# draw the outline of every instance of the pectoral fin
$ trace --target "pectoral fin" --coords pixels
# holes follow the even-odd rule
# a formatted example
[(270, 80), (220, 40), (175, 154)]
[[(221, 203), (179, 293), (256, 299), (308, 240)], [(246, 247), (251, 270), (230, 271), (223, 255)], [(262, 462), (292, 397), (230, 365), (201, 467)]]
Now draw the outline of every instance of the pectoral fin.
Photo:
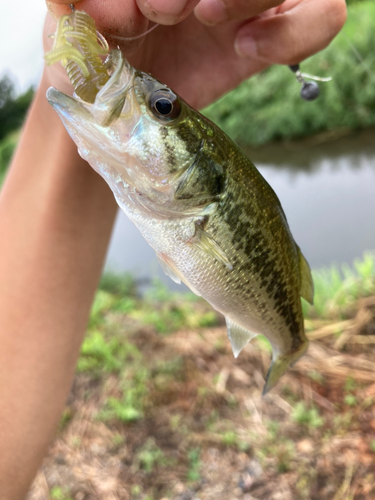
[(202, 153), (202, 148), (200, 153), (197, 157), (195, 161), (184, 173), (181, 177), (177, 186), (174, 196), (175, 200), (182, 200), (191, 201), (195, 206), (199, 205), (206, 204), (208, 200), (212, 201), (218, 198), (223, 191), (225, 183), (224, 160), (219, 154), (216, 158), (211, 150), (209, 154)]
[(306, 351), (308, 347), (308, 341), (307, 339), (302, 342), (300, 347), (296, 350), (292, 352), (281, 355), (276, 354), (273, 359), (266, 378), (266, 382), (263, 391), (263, 396), (269, 392), (277, 383), (284, 374), (288, 368), (290, 366), (297, 362), (303, 355)]
[(194, 237), (192, 238), (191, 243), (198, 247), (202, 251), (206, 253), (211, 257), (217, 260), (227, 267), (230, 271), (234, 269), (226, 254), (213, 238), (206, 233), (199, 225), (196, 225), (196, 232)]
[(297, 247), (299, 258), (300, 280), (301, 284), (301, 289), (300, 293), (302, 297), (306, 300), (312, 305), (313, 303), (314, 290), (314, 286), (310, 268), (310, 267), (297, 244)]
[(226, 317), (227, 329), (228, 337), (231, 343), (232, 350), (235, 358), (237, 358), (241, 351), (247, 344), (249, 341), (257, 335), (257, 333), (252, 332), (239, 325), (229, 318)]

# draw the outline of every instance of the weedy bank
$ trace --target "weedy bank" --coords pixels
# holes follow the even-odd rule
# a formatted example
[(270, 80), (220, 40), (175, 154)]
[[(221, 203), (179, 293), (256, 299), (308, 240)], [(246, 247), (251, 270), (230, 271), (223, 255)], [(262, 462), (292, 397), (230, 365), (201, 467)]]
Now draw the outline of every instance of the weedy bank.
[(56, 439), (27, 499), (49, 498), (59, 500), (75, 499), (194, 500), (350, 499), (364, 500), (375, 496), (375, 362), (375, 255), (367, 254), (350, 267), (335, 268), (315, 273), (316, 307), (306, 309), (306, 326), (311, 343), (308, 353), (287, 374), (270, 394), (262, 399), (261, 392), (269, 360), (269, 347), (264, 338), (255, 339), (234, 361), (222, 319), (203, 301), (191, 295), (173, 294), (160, 285), (154, 285), (144, 297), (138, 296), (136, 283), (129, 277), (105, 276), (96, 297), (72, 388)]

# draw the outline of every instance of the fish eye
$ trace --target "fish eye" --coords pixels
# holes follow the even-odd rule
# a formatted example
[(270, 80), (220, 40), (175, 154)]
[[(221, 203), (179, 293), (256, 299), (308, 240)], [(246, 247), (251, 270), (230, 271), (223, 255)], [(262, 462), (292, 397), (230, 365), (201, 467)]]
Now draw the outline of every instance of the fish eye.
[(181, 106), (178, 97), (172, 92), (164, 89), (155, 91), (151, 96), (149, 101), (150, 107), (154, 115), (158, 118), (168, 121), (172, 120), (176, 118), (180, 115), (181, 110)]

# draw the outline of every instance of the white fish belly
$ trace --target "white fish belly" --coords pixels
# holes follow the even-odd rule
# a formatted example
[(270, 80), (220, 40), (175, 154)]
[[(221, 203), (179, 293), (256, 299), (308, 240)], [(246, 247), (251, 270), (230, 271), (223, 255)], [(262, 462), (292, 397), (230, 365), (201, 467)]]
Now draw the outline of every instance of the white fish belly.
[[(195, 234), (195, 226), (194, 221), (186, 219), (178, 220), (163, 220), (144, 217), (141, 213), (126, 213), (139, 229), (145, 238), (159, 256), (164, 257), (171, 261), (178, 270), (182, 281), (205, 299), (217, 310), (235, 322), (252, 332), (265, 335), (279, 352), (286, 352), (290, 345), (290, 337), (287, 326), (283, 318), (276, 313), (273, 301), (260, 286), (259, 279), (237, 273), (236, 269), (230, 270), (222, 263), (190, 242)], [(231, 249), (225, 245), (225, 249), (229, 259)]]

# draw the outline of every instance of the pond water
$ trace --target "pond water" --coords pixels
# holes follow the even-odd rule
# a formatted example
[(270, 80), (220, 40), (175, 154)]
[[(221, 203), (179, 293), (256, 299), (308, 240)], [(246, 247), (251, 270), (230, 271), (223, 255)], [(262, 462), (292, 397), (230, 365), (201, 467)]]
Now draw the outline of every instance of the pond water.
[[(246, 152), (278, 195), (287, 217), (293, 235), (313, 269), (320, 268), (335, 263), (352, 263), (355, 258), (361, 257), (365, 250), (375, 250), (375, 130), (370, 129), (356, 134), (349, 135), (327, 142), (327, 136), (314, 138), (300, 143), (274, 145)], [(122, 212), (119, 212), (107, 257), (106, 268), (116, 271), (129, 271), (139, 278), (159, 277), (167, 284), (175, 289), (176, 285), (160, 269), (154, 252), (143, 239), (138, 231)]]

